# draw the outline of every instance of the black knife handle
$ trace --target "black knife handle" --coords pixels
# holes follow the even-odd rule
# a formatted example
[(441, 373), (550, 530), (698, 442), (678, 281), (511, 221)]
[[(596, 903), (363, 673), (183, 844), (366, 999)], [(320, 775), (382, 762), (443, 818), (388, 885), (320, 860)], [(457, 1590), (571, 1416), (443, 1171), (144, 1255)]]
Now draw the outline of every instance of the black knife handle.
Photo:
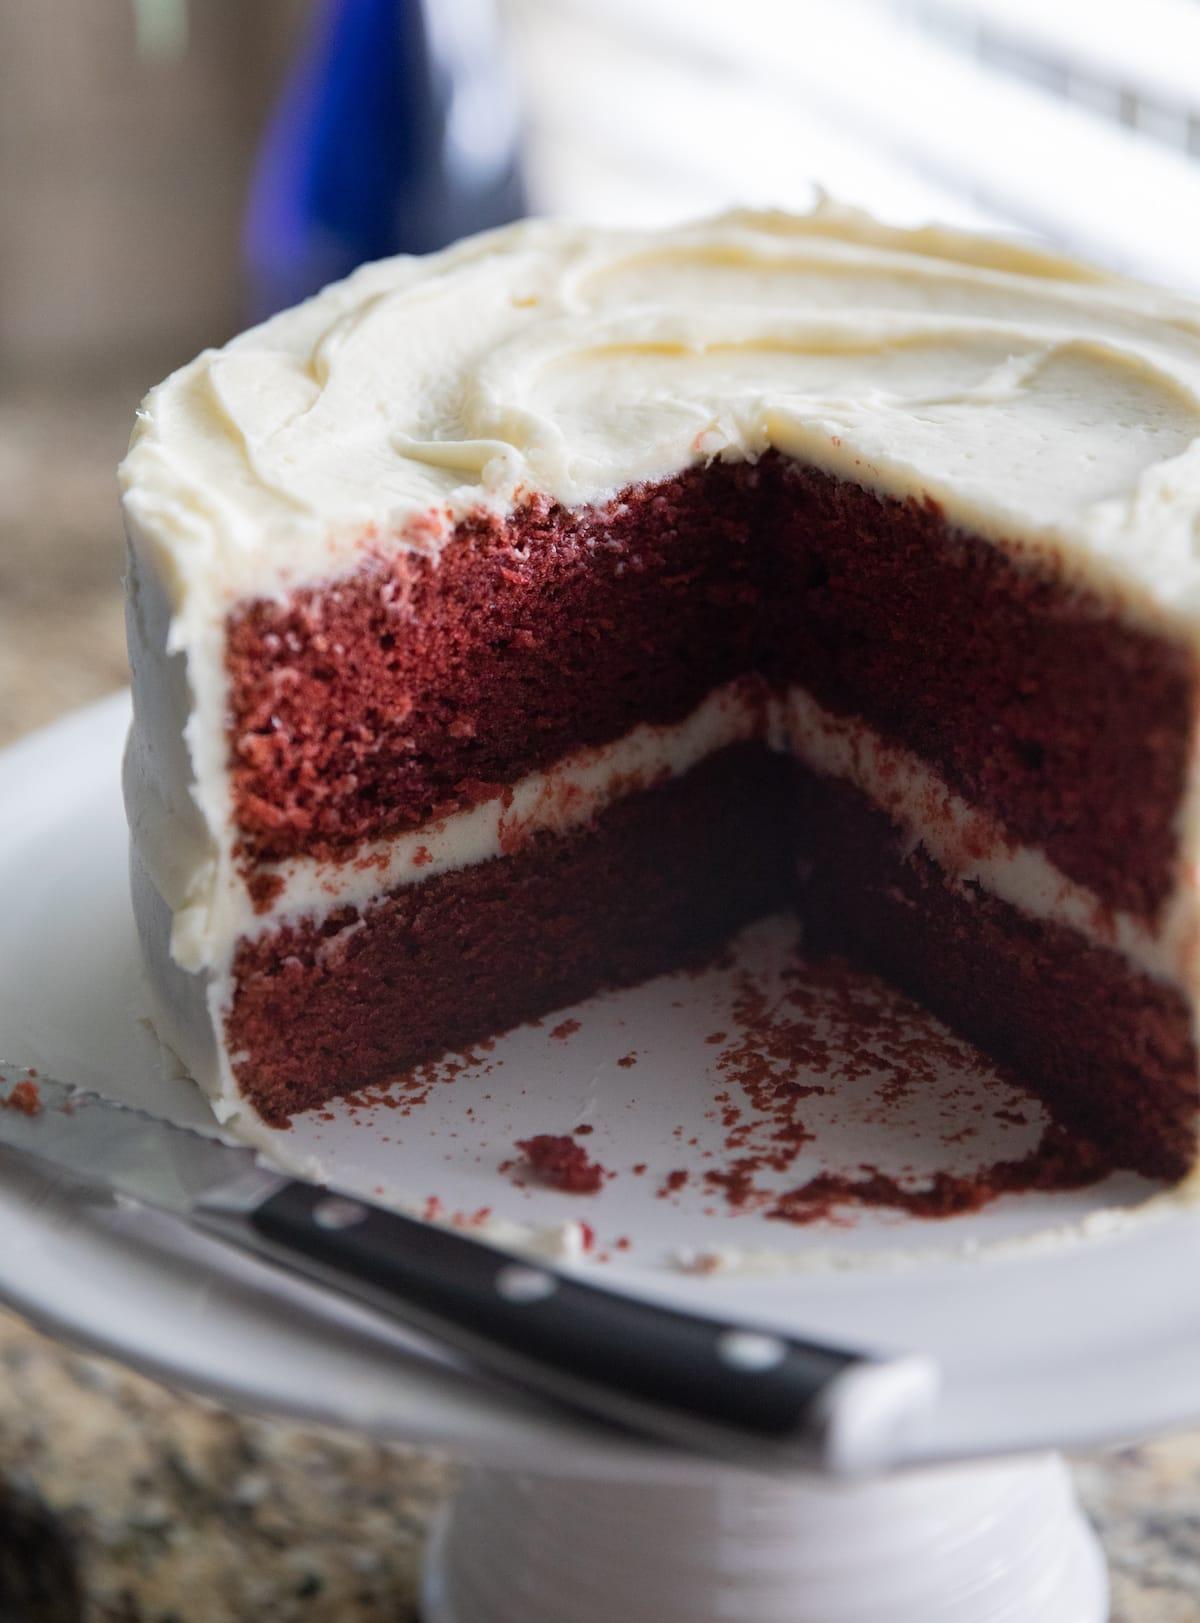
[(608, 1419), (713, 1452), (764, 1465), (781, 1456), (844, 1471), (871, 1469), (885, 1462), (897, 1432), (932, 1396), (932, 1368), (920, 1359), (877, 1361), (826, 1346), (666, 1308), (509, 1255), (473, 1237), (431, 1225), (300, 1182), (289, 1182), (249, 1211), (198, 1214), (231, 1239), (230, 1224), (248, 1226), (274, 1257), (457, 1348), (484, 1369)]

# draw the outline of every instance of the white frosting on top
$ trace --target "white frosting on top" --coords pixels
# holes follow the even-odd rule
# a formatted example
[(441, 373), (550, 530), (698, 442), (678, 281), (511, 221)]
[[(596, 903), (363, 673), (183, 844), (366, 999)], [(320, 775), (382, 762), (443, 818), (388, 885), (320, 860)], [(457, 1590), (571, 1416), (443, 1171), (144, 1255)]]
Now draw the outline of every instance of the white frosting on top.
[(178, 611), (209, 619), (234, 596), (274, 592), (350, 568), (365, 527), (389, 544), (437, 550), (455, 518), (482, 504), (502, 512), (535, 490), (575, 506), (710, 457), (755, 457), (772, 446), (890, 493), (933, 495), (953, 518), (986, 534), (1041, 541), (1188, 630), (1200, 609), (1200, 306), (1009, 242), (938, 229), (895, 231), (829, 202), (807, 216), (739, 213), (661, 233), (601, 231), (536, 220), (472, 239), (433, 257), (381, 261), (179, 370), (147, 397), (121, 477), (129, 516)]

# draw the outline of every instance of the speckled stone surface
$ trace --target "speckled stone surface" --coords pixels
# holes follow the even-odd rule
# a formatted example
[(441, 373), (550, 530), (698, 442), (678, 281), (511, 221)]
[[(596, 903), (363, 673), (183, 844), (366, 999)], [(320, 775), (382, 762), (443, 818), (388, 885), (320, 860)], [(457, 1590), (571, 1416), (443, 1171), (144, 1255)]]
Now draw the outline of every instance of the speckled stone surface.
[[(203, 1401), (167, 1391), (106, 1361), (67, 1351), (11, 1320), (0, 1323), (0, 1469), (24, 1496), (35, 1494), (59, 1519), (69, 1557), (76, 1564), (86, 1623), (355, 1623), (407, 1623), (416, 1617), (414, 1598), (420, 1549), (429, 1514), (448, 1488), (449, 1470), (430, 1457), (398, 1453), (355, 1438), (283, 1423), (236, 1418)], [(69, 1610), (48, 1619), (68, 1623)]]
[[(415, 1583), (425, 1527), (453, 1480), (447, 1465), (427, 1455), (384, 1450), (368, 1441), (280, 1422), (239, 1418), (99, 1360), (56, 1346), (27, 1327), (0, 1315), (0, 1607), (0, 1623), (401, 1623), (415, 1618)], [(0, 744), (122, 683), (125, 673), (119, 578), (121, 563), (113, 474), (144, 379), (133, 378), (99, 387), (0, 389)], [(1114, 1592), (1113, 1623), (1200, 1623), (1200, 1431), (1076, 1461), (1077, 1482), (1109, 1552)], [(5, 1596), (25, 1593), (19, 1611)]]

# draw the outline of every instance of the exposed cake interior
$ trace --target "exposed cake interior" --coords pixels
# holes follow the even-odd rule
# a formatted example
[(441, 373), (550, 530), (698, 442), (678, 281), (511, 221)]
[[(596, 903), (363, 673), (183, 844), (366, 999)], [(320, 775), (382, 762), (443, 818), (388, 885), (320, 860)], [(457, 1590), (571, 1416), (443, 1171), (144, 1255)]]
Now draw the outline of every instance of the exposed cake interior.
[(639, 724), (678, 724), (713, 690), (752, 672), (780, 692), (797, 685), (834, 713), (860, 719), (921, 757), (955, 790), (1019, 841), (1035, 842), (1068, 877), (1091, 888), (1104, 904), (1153, 920), (1173, 886), (1178, 858), (1177, 812), (1190, 761), (1194, 668), (1189, 650), (1117, 620), (1099, 597), (1056, 579), (1053, 561), (993, 545), (947, 526), (933, 503), (899, 502), (773, 456), (753, 466), (714, 464), (577, 513), (537, 505), (508, 520), (468, 522), (436, 561), (406, 552), (367, 562), (346, 580), (235, 610), (228, 638), (235, 822), (248, 859), (336, 855), (483, 800), (582, 747), (611, 743)]
[[(931, 504), (894, 501), (775, 456), (753, 465), (710, 465), (580, 514), (534, 506), (507, 522), (469, 522), (437, 561), (372, 557), (346, 581), (235, 611), (229, 637), (233, 780), (242, 854), (265, 919), (237, 948), (228, 1031), (241, 1086), (270, 1121), (586, 994), (668, 969), (763, 911), (799, 904), (811, 937), (881, 969), (1035, 1083), (1056, 1109), (1141, 1169), (1177, 1175), (1188, 1163), (1196, 1113), (1195, 1059), (1187, 1000), (1170, 985), (1170, 902), (1181, 861), (1176, 817), (1190, 764), (1195, 672), (1184, 649), (1114, 619), (1101, 601), (1060, 582), (1046, 560), (954, 531)], [(306, 863), (319, 873), (326, 907), (295, 909)]]
[(1190, 306), (1019, 247), (939, 232), (900, 233), (830, 208), (806, 218), (737, 216), (651, 237), (529, 225), (420, 262), (376, 266), (185, 369), (153, 395), (125, 469), (136, 717), (127, 766), (136, 907), (163, 1030), (227, 1115), (248, 1108), (270, 1123), (592, 991), (673, 968), (767, 910), (798, 909), (808, 944), (880, 970), (1033, 1084), (1059, 1117), (1125, 1165), (1175, 1178), (1197, 1163), (1197, 649), (1200, 645), (1200, 320)]

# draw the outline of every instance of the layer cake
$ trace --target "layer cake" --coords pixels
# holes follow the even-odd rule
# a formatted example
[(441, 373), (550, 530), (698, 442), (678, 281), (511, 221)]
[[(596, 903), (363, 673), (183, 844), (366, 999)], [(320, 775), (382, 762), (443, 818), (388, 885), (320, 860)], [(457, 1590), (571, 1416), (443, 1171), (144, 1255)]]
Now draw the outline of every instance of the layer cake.
[(742, 212), (655, 234), (530, 221), (427, 257), (380, 262), (178, 371), (145, 400), (122, 473), (135, 716), (125, 768), (135, 906), (159, 1031), (227, 1118), (281, 1125), (293, 1114), (594, 991), (679, 966), (765, 911), (798, 908), (808, 945), (876, 968), (1030, 1081), (1062, 1120), (1128, 1166), (1177, 1179), (1197, 1161), (1197, 647), (1200, 640), (1200, 308), (1019, 244), (937, 229), (899, 231), (827, 202), (805, 217)]

